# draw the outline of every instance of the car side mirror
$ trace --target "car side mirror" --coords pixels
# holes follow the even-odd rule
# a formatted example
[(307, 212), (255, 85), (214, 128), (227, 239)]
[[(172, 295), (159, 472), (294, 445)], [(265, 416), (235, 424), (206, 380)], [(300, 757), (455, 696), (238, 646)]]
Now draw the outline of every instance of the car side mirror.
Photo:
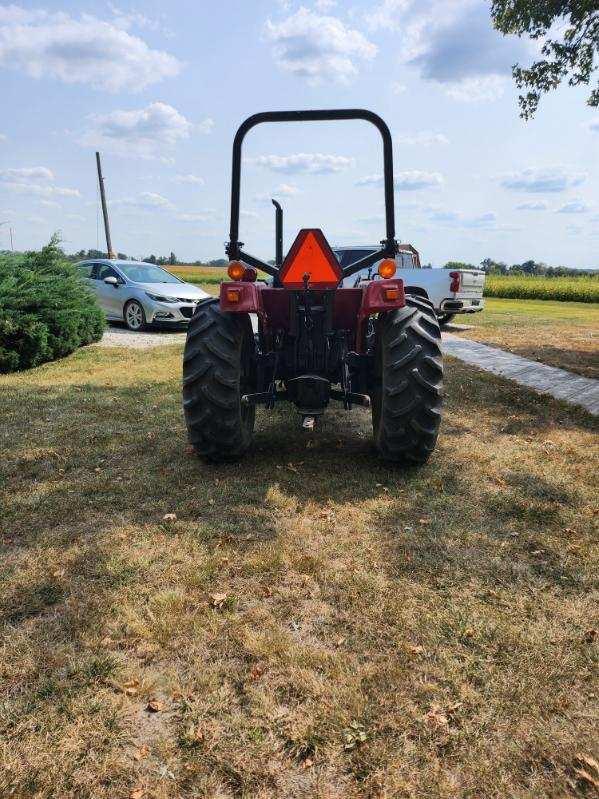
[(118, 285), (118, 279), (114, 276), (109, 276), (105, 278), (104, 279), (104, 283), (110, 285), (114, 286), (116, 288)]

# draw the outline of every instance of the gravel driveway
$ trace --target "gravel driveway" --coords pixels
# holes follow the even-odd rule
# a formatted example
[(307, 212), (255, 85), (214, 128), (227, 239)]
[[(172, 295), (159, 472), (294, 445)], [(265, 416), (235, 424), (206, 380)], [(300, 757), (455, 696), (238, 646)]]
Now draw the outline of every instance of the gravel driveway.
[(98, 344), (99, 346), (110, 347), (128, 347), (142, 349), (179, 343), (183, 343), (186, 337), (186, 333), (179, 330), (165, 330), (138, 332), (133, 332), (124, 327), (120, 327), (109, 325)]

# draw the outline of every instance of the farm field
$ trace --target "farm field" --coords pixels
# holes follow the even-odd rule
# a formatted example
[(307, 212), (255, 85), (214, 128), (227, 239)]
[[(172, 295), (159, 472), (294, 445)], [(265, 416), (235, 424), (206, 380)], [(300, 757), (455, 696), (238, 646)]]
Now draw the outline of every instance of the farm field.
[(438, 450), (422, 470), (402, 471), (382, 465), (371, 452), (368, 412), (329, 411), (320, 432), (306, 439), (291, 411), (260, 412), (254, 450), (242, 464), (208, 468), (186, 450), (180, 398), (181, 347), (167, 346), (148, 351), (87, 347), (59, 362), (0, 379), (0, 413), (4, 421), (0, 481), (2, 493), (0, 601), (4, 641), (0, 674), (1, 796), (73, 799), (216, 797), (353, 799), (359, 797), (554, 797), (591, 795), (584, 777), (597, 720), (597, 642), (596, 425), (587, 415), (451, 361), (448, 366), (446, 415)]
[(462, 337), (470, 338), (499, 347), (519, 355), (570, 371), (588, 377), (599, 378), (599, 303), (559, 302), (540, 300), (499, 299), (490, 297), (485, 299), (485, 309), (481, 313), (468, 316), (457, 316), (454, 322), (472, 325), (474, 329), (457, 333)]
[(485, 282), (485, 296), (522, 299), (565, 301), (593, 303), (599, 303), (599, 274), (595, 276), (554, 277), (507, 275), (488, 275)]

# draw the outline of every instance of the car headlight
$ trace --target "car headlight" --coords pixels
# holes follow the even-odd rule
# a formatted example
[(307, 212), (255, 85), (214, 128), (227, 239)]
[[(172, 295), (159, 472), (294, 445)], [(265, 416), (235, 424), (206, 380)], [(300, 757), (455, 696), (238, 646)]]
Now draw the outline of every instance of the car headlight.
[(175, 297), (166, 296), (153, 294), (149, 292), (146, 292), (146, 295), (151, 299), (155, 301), (169, 303), (178, 303), (179, 299)]

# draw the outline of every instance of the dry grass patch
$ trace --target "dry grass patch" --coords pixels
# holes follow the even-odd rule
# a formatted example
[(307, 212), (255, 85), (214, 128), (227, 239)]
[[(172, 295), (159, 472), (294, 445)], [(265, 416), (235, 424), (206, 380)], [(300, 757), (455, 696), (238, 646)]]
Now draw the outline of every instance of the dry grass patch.
[(61, 362), (0, 381), (3, 509), (0, 602), (3, 618), (0, 796), (108, 799), (114, 797), (323, 797), (536, 797), (591, 796), (597, 702), (595, 430), (589, 416), (450, 361), (447, 413), (438, 450), (430, 464), (418, 471), (399, 471), (379, 463), (371, 449), (367, 413), (330, 411), (317, 435), (306, 439), (289, 410), (259, 415), (255, 449), (238, 467), (208, 467), (186, 452), (179, 391), (181, 349), (175, 347), (143, 352), (89, 348)]
[(477, 340), (534, 360), (588, 377), (599, 379), (599, 305), (590, 303), (486, 298), (484, 312), (466, 317), (457, 317), (456, 322), (464, 321), (473, 326), (472, 330), (460, 332), (460, 336)]

